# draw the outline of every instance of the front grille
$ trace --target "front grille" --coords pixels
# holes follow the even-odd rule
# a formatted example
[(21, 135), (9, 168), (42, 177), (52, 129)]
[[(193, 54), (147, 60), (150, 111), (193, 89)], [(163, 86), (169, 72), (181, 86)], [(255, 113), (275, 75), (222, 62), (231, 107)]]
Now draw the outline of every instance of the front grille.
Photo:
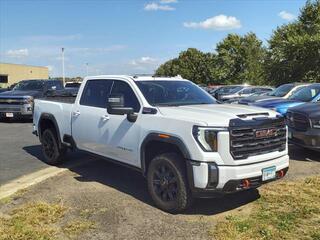
[(247, 120), (235, 119), (230, 121), (230, 150), (231, 154), (235, 160), (241, 160), (246, 159), (249, 157), (278, 151), (282, 151), (286, 149), (286, 127), (285, 122), (283, 118), (278, 118), (274, 119), (270, 118), (258, 118), (260, 119)]
[(0, 105), (22, 105), (24, 104), (24, 100), (20, 98), (0, 98)]
[(310, 126), (310, 122), (308, 118), (304, 115), (299, 113), (289, 112), (287, 114), (287, 123), (289, 127), (294, 129), (298, 131), (307, 131)]
[(0, 106), (0, 112), (4, 112), (8, 113), (15, 112), (20, 112), (21, 111), (20, 108), (12, 108), (14, 107), (9, 108), (5, 107), (1, 108)]

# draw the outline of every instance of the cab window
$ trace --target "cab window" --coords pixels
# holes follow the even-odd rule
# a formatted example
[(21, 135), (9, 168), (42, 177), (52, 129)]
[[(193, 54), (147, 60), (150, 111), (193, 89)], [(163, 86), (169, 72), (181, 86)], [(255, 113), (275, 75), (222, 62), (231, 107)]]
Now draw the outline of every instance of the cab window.
[(113, 86), (111, 92), (112, 95), (123, 95), (124, 99), (124, 107), (130, 107), (134, 109), (134, 112), (139, 112), (140, 108), (140, 104), (135, 94), (129, 84), (123, 81), (117, 80), (115, 80), (113, 84)]
[(107, 106), (107, 100), (108, 96), (109, 96), (113, 81), (111, 80), (88, 80), (81, 97), (80, 101), (80, 105), (90, 106), (95, 107), (102, 108), (106, 108)]

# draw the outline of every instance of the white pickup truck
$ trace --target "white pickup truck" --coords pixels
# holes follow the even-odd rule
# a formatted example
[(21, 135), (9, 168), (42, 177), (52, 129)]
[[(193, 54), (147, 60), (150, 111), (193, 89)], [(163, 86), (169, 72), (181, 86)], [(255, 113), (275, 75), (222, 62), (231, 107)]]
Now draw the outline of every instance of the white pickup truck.
[(146, 177), (149, 192), (157, 207), (169, 212), (179, 212), (186, 209), (195, 197), (213, 197), (220, 193), (229, 193), (257, 187), (264, 183), (284, 177), (287, 172), (289, 165), (287, 142), (287, 131), (284, 119), (275, 112), (270, 110), (240, 105), (226, 105), (218, 103), (215, 99), (190, 81), (180, 78), (146, 77), (111, 75), (87, 77), (82, 84), (76, 98), (51, 98), (35, 100), (33, 132), (41, 141), (45, 161), (50, 164), (57, 164), (61, 162), (68, 149), (80, 149), (134, 168), (139, 171)]

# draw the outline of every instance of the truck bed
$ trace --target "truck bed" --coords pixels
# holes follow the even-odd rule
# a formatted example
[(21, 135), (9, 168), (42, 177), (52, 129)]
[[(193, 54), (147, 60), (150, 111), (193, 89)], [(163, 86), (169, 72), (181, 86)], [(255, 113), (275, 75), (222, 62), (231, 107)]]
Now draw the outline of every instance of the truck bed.
[(71, 117), (75, 100), (75, 97), (67, 96), (52, 96), (48, 97), (39, 99), (35, 99), (34, 106), (34, 114), (33, 119), (35, 124), (35, 128), (38, 129), (38, 125), (39, 119), (42, 114), (46, 114), (54, 116), (55, 119), (58, 126), (60, 137), (62, 140), (64, 135), (71, 135)]
[(67, 103), (71, 104), (75, 103), (76, 97), (77, 96), (46, 96), (48, 97), (41, 98), (41, 100), (50, 101), (63, 103)]

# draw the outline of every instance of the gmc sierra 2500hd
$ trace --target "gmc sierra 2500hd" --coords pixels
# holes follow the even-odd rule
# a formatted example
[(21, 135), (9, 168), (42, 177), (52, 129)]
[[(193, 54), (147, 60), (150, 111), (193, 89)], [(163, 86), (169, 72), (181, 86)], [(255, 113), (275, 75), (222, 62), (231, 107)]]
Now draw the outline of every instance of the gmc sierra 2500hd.
[(228, 105), (220, 104), (207, 93), (191, 82), (180, 78), (146, 77), (111, 75), (86, 77), (80, 88), (77, 97), (36, 99), (34, 114), (34, 134), (38, 135), (41, 142), (45, 161), (50, 164), (57, 164), (62, 161), (68, 149), (80, 149), (135, 168), (146, 177), (149, 192), (157, 207), (169, 212), (179, 212), (187, 208), (195, 197), (212, 197), (219, 193), (228, 193), (257, 187), (264, 183), (281, 178), (287, 173), (289, 162), (287, 151), (287, 129), (283, 118), (277, 113), (270, 110), (240, 105)]

